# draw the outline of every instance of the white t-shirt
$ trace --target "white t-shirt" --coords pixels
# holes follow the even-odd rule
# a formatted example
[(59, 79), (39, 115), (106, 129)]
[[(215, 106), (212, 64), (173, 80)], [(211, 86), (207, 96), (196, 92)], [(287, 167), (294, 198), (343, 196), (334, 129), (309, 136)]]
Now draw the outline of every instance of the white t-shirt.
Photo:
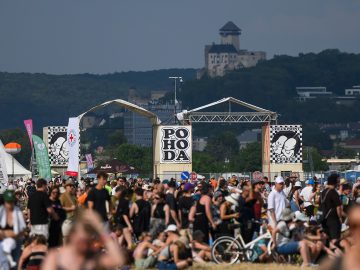
[(283, 190), (287, 198), (289, 195), (293, 185), (292, 184), (291, 182), (288, 187), (285, 186)]
[(268, 197), (268, 210), (274, 209), (275, 213), (276, 221), (274, 221), (272, 219), (270, 213), (270, 211), (268, 211), (268, 216), (270, 225), (274, 226), (275, 224), (275, 222), (279, 220), (281, 216), (282, 210), (288, 206), (288, 201), (286, 196), (284, 192), (283, 191), (279, 192), (275, 189), (273, 189), (270, 193)]
[(300, 194), (304, 199), (304, 207), (308, 207), (308, 206), (312, 205), (312, 203), (313, 199), (310, 199), (310, 198), (313, 193), (313, 187), (311, 186), (305, 186), (307, 187), (303, 188)]

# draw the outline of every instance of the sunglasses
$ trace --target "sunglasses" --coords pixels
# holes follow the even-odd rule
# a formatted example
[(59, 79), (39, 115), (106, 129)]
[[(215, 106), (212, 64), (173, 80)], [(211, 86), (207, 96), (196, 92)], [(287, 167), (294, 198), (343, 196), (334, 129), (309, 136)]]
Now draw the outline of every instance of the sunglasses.
[(58, 194), (60, 192), (56, 191), (53, 191), (50, 193), (54, 194)]
[(159, 197), (155, 197), (154, 199), (159, 200), (160, 198)]

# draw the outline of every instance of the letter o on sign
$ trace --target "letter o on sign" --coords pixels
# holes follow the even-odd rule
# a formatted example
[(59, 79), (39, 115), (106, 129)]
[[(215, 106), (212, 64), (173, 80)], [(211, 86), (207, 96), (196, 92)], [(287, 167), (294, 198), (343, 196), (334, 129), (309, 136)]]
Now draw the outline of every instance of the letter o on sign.
[(184, 138), (188, 137), (189, 132), (188, 131), (187, 129), (180, 128), (176, 130), (175, 134), (177, 138)]

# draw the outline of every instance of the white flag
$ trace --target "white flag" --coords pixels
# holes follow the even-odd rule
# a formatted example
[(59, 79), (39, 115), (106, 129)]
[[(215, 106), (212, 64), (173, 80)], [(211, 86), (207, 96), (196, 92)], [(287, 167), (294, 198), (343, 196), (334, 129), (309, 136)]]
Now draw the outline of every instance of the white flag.
[(1, 140), (0, 141), (0, 182), (7, 184), (8, 182), (8, 174), (7, 174), (5, 158), (6, 158), (6, 152), (3, 144)]
[(74, 176), (74, 177), (78, 176), (79, 166), (79, 141), (80, 137), (79, 126), (79, 119), (76, 117), (72, 118), (69, 118), (69, 120), (67, 130), (67, 140), (69, 156), (68, 165), (67, 169), (66, 174), (70, 176)]

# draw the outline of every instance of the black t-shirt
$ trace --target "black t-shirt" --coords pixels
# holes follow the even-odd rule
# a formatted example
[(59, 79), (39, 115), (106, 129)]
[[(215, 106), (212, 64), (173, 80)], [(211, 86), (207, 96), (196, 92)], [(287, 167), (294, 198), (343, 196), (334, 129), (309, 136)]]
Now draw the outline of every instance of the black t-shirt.
[(51, 207), (51, 202), (46, 193), (41, 191), (34, 191), (29, 197), (28, 204), (28, 208), (30, 211), (30, 222), (32, 225), (36, 225), (47, 224), (48, 222), (49, 214), (48, 216), (47, 208)]
[(87, 199), (88, 202), (91, 201), (94, 203), (93, 209), (98, 212), (98, 214), (102, 217), (103, 221), (108, 221), (107, 213), (106, 208), (106, 201), (109, 201), (110, 203), (110, 196), (107, 190), (105, 189), (97, 190), (99, 189), (94, 188), (93, 189), (89, 191)]
[(170, 193), (166, 194), (166, 204), (168, 204), (171, 211), (172, 210), (177, 211), (177, 205), (174, 195)]
[(321, 194), (321, 204), (324, 215), (327, 216), (327, 219), (332, 218), (337, 219), (339, 218), (337, 214), (336, 208), (341, 205), (341, 202), (340, 197), (338, 193), (335, 189), (325, 189)]
[(253, 201), (247, 202), (245, 200), (241, 195), (238, 202), (239, 204), (238, 209), (240, 213), (240, 217), (239, 217), (238, 221), (244, 225), (246, 224), (244, 223), (254, 218), (254, 212), (253, 205), (254, 205)]
[(123, 217), (125, 215), (129, 217), (129, 201), (123, 198), (122, 198), (118, 200), (118, 205), (116, 213), (116, 220), (117, 224), (121, 225), (125, 227), (127, 227), (127, 223), (125, 221)]
[(182, 228), (188, 228), (189, 224), (189, 220), (188, 216), (191, 208), (194, 204), (194, 200), (192, 196), (188, 197), (186, 196), (182, 196), (179, 200), (179, 209), (181, 212), (181, 222)]

